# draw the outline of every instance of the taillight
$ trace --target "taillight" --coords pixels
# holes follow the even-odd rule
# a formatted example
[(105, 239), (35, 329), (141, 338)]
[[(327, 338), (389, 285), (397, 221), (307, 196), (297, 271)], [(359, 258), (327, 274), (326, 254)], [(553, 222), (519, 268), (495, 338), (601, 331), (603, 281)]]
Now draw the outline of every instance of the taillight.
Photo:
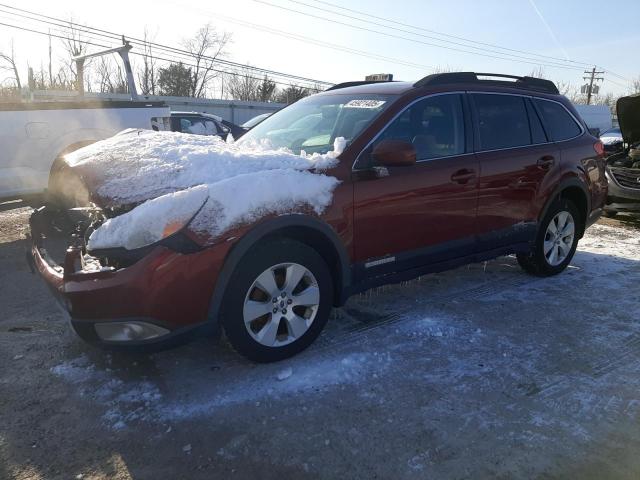
[(605, 151), (604, 144), (600, 141), (596, 141), (593, 146), (595, 151), (598, 156), (603, 157), (605, 156)]

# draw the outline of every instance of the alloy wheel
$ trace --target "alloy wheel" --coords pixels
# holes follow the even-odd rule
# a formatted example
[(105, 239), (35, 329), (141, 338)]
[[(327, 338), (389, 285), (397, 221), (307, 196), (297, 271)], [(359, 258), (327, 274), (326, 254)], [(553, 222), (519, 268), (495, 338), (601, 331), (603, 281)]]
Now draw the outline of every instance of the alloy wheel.
[(546, 232), (543, 247), (544, 255), (546, 260), (550, 266), (556, 266), (564, 262), (571, 252), (575, 235), (575, 222), (573, 216), (568, 211), (561, 211), (555, 215), (549, 224)]
[(280, 347), (291, 343), (302, 337), (309, 329), (314, 320), (320, 304), (320, 292), (317, 281), (312, 272), (305, 267), (296, 263), (282, 263), (268, 268), (255, 279), (246, 294), (243, 309), (244, 324), (251, 337), (262, 345), (270, 347)]

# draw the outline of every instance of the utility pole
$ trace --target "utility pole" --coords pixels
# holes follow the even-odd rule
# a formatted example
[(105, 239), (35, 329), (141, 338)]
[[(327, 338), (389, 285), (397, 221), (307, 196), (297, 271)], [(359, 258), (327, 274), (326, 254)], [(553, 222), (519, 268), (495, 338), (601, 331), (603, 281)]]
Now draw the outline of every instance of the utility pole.
[(585, 69), (584, 73), (588, 76), (584, 76), (582, 80), (587, 80), (590, 82), (582, 86), (582, 93), (587, 93), (587, 105), (589, 105), (593, 94), (597, 94), (599, 90), (599, 86), (595, 85), (595, 92), (594, 89), (594, 81), (603, 81), (604, 77), (597, 75), (604, 75), (605, 71), (596, 71), (595, 65), (591, 71)]

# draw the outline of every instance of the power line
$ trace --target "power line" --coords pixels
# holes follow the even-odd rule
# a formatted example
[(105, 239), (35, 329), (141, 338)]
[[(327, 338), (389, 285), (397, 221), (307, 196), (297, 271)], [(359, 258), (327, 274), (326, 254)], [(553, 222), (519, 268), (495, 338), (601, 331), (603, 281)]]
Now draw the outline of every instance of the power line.
[[(370, 58), (388, 61), (396, 64), (408, 66), (421, 69), (425, 68), (436, 71), (437, 67), (409, 62), (394, 58), (382, 56), (340, 45), (322, 41), (272, 28), (226, 16), (224, 15), (216, 14), (216, 18), (225, 21), (249, 28), (263, 31), (272, 34), (331, 49), (356, 54)], [(607, 81), (624, 88), (628, 87), (609, 78)]]
[[(216, 14), (217, 18), (243, 26), (264, 31), (273, 34), (322, 47), (359, 55), (374, 59), (387, 61), (398, 64), (411, 67), (422, 70), (426, 68), (432, 70), (436, 68), (434, 66), (411, 62), (395, 58), (377, 54), (315, 39), (275, 29), (229, 17), (222, 15)], [(110, 37), (110, 40), (116, 40), (120, 41), (121, 35), (116, 33), (92, 27), (84, 27), (78, 24), (31, 12), (19, 8), (18, 10), (43, 17), (58, 23), (51, 23), (67, 29), (71, 28), (89, 35), (90, 37), (93, 32), (85, 29), (96, 30), (101, 35), (106, 35)], [(174, 52), (179, 52), (184, 55), (189, 53), (185, 51), (145, 40), (136, 39), (135, 37), (126, 37), (133, 44), (139, 44), (152, 46), (158, 49)], [(289, 76), (285, 78), (292, 78), (315, 83), (327, 85), (331, 85), (331, 83), (314, 80), (296, 76)], [(242, 66), (243, 65), (221, 59), (215, 59), (221, 63), (227, 63), (236, 66)], [(274, 75), (280, 75), (280, 72), (274, 72), (270, 70), (260, 69), (260, 71)], [(14, 15), (21, 15), (19, 14), (10, 13)], [(36, 21), (43, 21), (35, 18)], [(43, 22), (48, 24), (52, 22)], [(251, 67), (257, 69), (257, 67)]]
[[(71, 21), (67, 21), (17, 8), (0, 4), (2, 6), (48, 19), (58, 23), (47, 22), (37, 18), (29, 17), (32, 19), (41, 22), (54, 25), (68, 29), (72, 28), (87, 33), (94, 33), (88, 30), (96, 31), (98, 35), (110, 37), (111, 40), (121, 38), (120, 34), (92, 27), (80, 25)], [(231, 66), (244, 68), (265, 73), (308, 82), (332, 85), (332, 83), (298, 76), (261, 68), (246, 65), (218, 58), (206, 57), (205, 55), (204, 59), (214, 60), (219, 63)], [(127, 37), (128, 39), (139, 43), (152, 45), (159, 49), (170, 50), (193, 58), (193, 54), (185, 50), (135, 38), (136, 37)], [(19, 14), (10, 13), (13, 15), (22, 16)]]
[(434, 66), (405, 61), (397, 58), (384, 56), (361, 50), (355, 49), (341, 45), (323, 41), (308, 37), (280, 30), (222, 15), (217, 14), (216, 17), (225, 21), (250, 28), (259, 30), (276, 35), (327, 48), (379, 60), (384, 60), (393, 63), (412, 67), (420, 69), (425, 69), (436, 70)]
[[(4, 26), (28, 32), (50, 37), (57, 38), (64, 40), (69, 40), (68, 36), (59, 35), (48, 32), (44, 32), (21, 26), (13, 25), (2, 22), (0, 22), (0, 26)], [(190, 67), (196, 67), (196, 65), (194, 64), (182, 61), (178, 61), (164, 57), (154, 56), (156, 55), (151, 56), (147, 54), (131, 51), (129, 54), (144, 57), (151, 58), (172, 63), (181, 63), (185, 66)], [(211, 71), (218, 73), (235, 76), (245, 76), (245, 75), (237, 72), (233, 72), (212, 68)], [(82, 43), (102, 48), (109, 48), (110, 46), (87, 41), (81, 40)], [(289, 86), (291, 85), (282, 82), (274, 81), (274, 83), (285, 86)], [(261, 81), (263, 79), (246, 75), (247, 78)]]
[[(415, 68), (426, 68), (432, 70), (437, 70), (435, 66), (414, 63), (392, 57), (383, 56), (369, 52), (355, 49), (341, 45), (319, 40), (313, 38), (300, 35), (249, 22), (235, 18), (215, 13), (216, 19), (253, 29), (263, 31), (275, 35), (326, 48), (367, 57), (379, 60), (383, 60), (400, 65), (409, 66)], [(204, 13), (213, 13), (198, 6), (192, 7)], [(626, 89), (626, 86), (610, 79), (607, 80)], [(334, 5), (327, 2), (319, 2), (319, 0), (313, 0), (324, 4)], [(352, 10), (345, 7), (337, 7), (347, 10)], [(576, 71), (582, 70), (576, 67)]]
[[(371, 53), (342, 45), (327, 42), (280, 30), (222, 15), (216, 14), (217, 18), (243, 26), (264, 31), (273, 34), (323, 47), (358, 55), (421, 69), (425, 68), (433, 70), (435, 67)], [(62, 27), (66, 35), (69, 30), (84, 34), (95, 41), (102, 41), (106, 39), (111, 42), (120, 42), (122, 36), (117, 33), (93, 27), (80, 25), (76, 23), (3, 4), (0, 6), (24, 13), (7, 12), (0, 9), (0, 12), (57, 27), (59, 32)], [(142, 55), (135, 52), (131, 53), (140, 56), (145, 56), (171, 62), (180, 61), (187, 64), (181, 57), (195, 58), (191, 52), (173, 47), (133, 37), (126, 37), (131, 43), (163, 51), (171, 56), (171, 59), (162, 58), (152, 54), (148, 55)], [(208, 57), (203, 58), (231, 67), (237, 67), (267, 74), (278, 77), (316, 84), (331, 85), (331, 83), (246, 65), (218, 58)], [(237, 71), (232, 72), (216, 69), (214, 71), (231, 75), (241, 75)], [(291, 10), (283, 7), (259, 0), (252, 0), (271, 6)], [(547, 66), (572, 69), (566, 65), (546, 64), (542, 63)], [(510, 58), (496, 57), (491, 55), (483, 55), (502, 60), (516, 61)], [(365, 13), (343, 7), (335, 7), (368, 15)], [(613, 80), (608, 80), (613, 83), (624, 88), (625, 86)], [(386, 35), (390, 35), (383, 32), (378, 32), (374, 30), (366, 29), (365, 30)], [(532, 61), (523, 62), (539, 65), (540, 61)], [(289, 0), (303, 5), (309, 5), (297, 0)], [(333, 21), (324, 17), (310, 16), (329, 21)], [(344, 24), (356, 28), (364, 29), (356, 25)], [(604, 69), (609, 73), (624, 79), (625, 78)], [(323, 2), (319, 0), (314, 1), (334, 6), (328, 2)], [(292, 10), (296, 13), (308, 15), (304, 12)], [(445, 46), (433, 45), (437, 47), (453, 49)], [(474, 52), (465, 52), (480, 55), (484, 54)], [(276, 84), (285, 85), (282, 81)], [(101, 37), (96, 40), (96, 34)], [(176, 61), (176, 56), (181, 59)], [(190, 66), (196, 67), (196, 65), (190, 64)], [(14, 24), (10, 26), (17, 28)], [(417, 29), (421, 27), (410, 27)], [(416, 39), (406, 39), (412, 41)]]
[[(106, 36), (113, 40), (121, 38), (120, 34), (93, 27), (83, 26), (76, 23), (45, 15), (4, 4), (0, 4), (0, 7), (8, 8), (16, 11), (23, 12), (23, 14), (18, 14), (11, 12), (4, 12), (13, 15), (25, 17), (26, 13), (33, 17), (26, 17), (39, 22), (69, 29), (73, 29), (83, 32), (87, 34), (95, 32), (97, 35)], [(320, 80), (308, 78), (253, 66), (251, 66), (223, 59), (205, 56), (202, 58), (213, 61), (224, 65), (241, 68), (294, 80), (323, 85), (332, 85), (332, 83)], [(134, 43), (145, 44), (167, 51), (193, 58), (194, 56), (191, 52), (173, 47), (132, 37), (126, 38)], [(43, 17), (49, 21), (42, 20)], [(42, 18), (33, 18), (34, 16)]]
[[(378, 16), (359, 10), (346, 7), (322, 0), (311, 0), (311, 1), (367, 17), (385, 21), (389, 23), (427, 32), (445, 37), (494, 48), (512, 52), (525, 54), (543, 58), (565, 62), (573, 63), (577, 65), (588, 66), (593, 64), (589, 62), (584, 62), (552, 56), (540, 54), (533, 52), (511, 48), (467, 38), (417, 26)], [(608, 73), (618, 78), (627, 81), (631, 80), (608, 69), (602, 68)], [(298, 0), (288, 0), (291, 2), (306, 5), (311, 8), (319, 9), (321, 8), (306, 4)], [(326, 11), (330, 10), (320, 9)]]
[[(500, 56), (466, 50), (458, 48), (423, 41), (373, 29), (356, 25), (294, 9), (275, 4), (262, 0), (251, 0), (254, 2), (291, 12), (328, 22), (345, 26), (355, 29), (411, 42), (469, 54), (509, 61), (517, 61), (523, 63), (527, 63), (535, 65), (542, 65), (555, 68), (560, 68), (574, 70), (582, 70), (583, 67), (546, 63), (535, 61), (519, 60), (505, 56)], [(509, 55), (514, 56), (511, 54), (500, 54), (501, 55)]]
[[(481, 42), (477, 42), (465, 39), (461, 39), (462, 41), (475, 43), (476, 45), (443, 39), (432, 35), (428, 35), (411, 31), (406, 29), (391, 26), (387, 24), (363, 19), (356, 16), (339, 13), (334, 10), (319, 7), (297, 0), (287, 0), (290, 2), (332, 14), (337, 15), (392, 30), (441, 42), (487, 52), (494, 53), (501, 55), (507, 55), (522, 59), (531, 60), (539, 62), (543, 60), (536, 58), (531, 58), (531, 56), (537, 56), (554, 59), (556, 58), (501, 47), (497, 46), (496, 48), (523, 53), (527, 55), (526, 57), (519, 55), (512, 54), (489, 49), (477, 46), (477, 44), (482, 44)], [(582, 62), (574, 62), (570, 60), (561, 60), (563, 67), (567, 62), (579, 65), (590, 65)], [(429, 31), (418, 27), (409, 27), (411, 28)], [(345, 10), (353, 11), (342, 7)], [(552, 64), (558, 64), (556, 61)], [(390, 22), (388, 19), (384, 21)]]
[[(502, 50), (536, 56), (552, 60), (556, 60), (573, 63), (580, 65), (591, 65), (590, 63), (574, 61), (558, 57), (550, 56), (522, 50), (515, 49), (494, 44), (482, 42), (477, 40), (471, 39), (413, 25), (386, 18), (380, 17), (363, 11), (345, 7), (321, 0), (312, 0), (312, 1), (329, 6), (361, 15), (366, 17), (373, 18), (394, 24), (430, 33), (441, 36), (488, 47), (501, 49)], [(306, 5), (302, 2), (295, 0), (288, 0), (295, 3)], [(320, 8), (308, 4), (308, 7), (319, 9)]]

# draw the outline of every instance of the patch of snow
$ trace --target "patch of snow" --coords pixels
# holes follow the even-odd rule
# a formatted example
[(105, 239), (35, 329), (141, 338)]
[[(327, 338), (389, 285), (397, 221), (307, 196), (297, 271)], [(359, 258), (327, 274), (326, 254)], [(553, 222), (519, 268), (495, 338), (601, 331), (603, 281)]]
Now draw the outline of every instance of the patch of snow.
[(129, 212), (117, 217), (109, 219), (91, 234), (88, 245), (90, 249), (107, 248), (121, 246), (130, 250), (154, 243), (162, 239), (166, 228), (174, 226), (173, 231), (177, 231), (189, 221), (198, 211), (207, 199), (209, 192), (207, 186), (201, 185), (196, 187), (165, 195), (148, 201)]
[(59, 376), (71, 383), (81, 383), (89, 380), (95, 375), (94, 366), (90, 364), (88, 358), (84, 355), (70, 361), (63, 363), (51, 368), (51, 372), (58, 376)]
[(276, 377), (279, 381), (282, 381), (288, 379), (292, 374), (293, 373), (292, 368), (288, 367), (278, 373)]
[[(290, 395), (316, 392), (321, 389), (369, 381), (373, 372), (385, 371), (392, 364), (389, 354), (353, 353), (345, 356), (318, 361), (311, 364), (305, 363), (304, 359), (292, 360), (295, 365), (296, 375), (291, 367), (274, 371), (275, 366), (266, 366), (251, 372), (235, 381), (229, 381), (212, 390), (210, 385), (189, 388), (189, 397), (165, 398), (156, 385), (148, 380), (138, 381), (123, 381), (114, 377), (112, 373), (97, 369), (83, 356), (51, 368), (52, 373), (61, 376), (71, 383), (80, 387), (79, 394), (90, 398), (107, 408), (102, 420), (113, 430), (123, 430), (133, 421), (166, 422), (197, 417), (228, 406), (249, 403), (254, 405), (264, 399), (286, 398)], [(286, 381), (274, 382), (274, 377)]]
[(173, 420), (197, 417), (226, 406), (251, 402), (263, 398), (276, 399), (296, 394), (303, 394), (317, 391), (318, 389), (355, 384), (368, 381), (374, 371), (379, 373), (389, 368), (392, 362), (391, 358), (388, 354), (382, 355), (371, 353), (353, 353), (346, 356), (315, 361), (314, 363), (305, 363), (304, 359), (295, 359), (296, 367), (296, 375), (289, 376), (287, 381), (273, 383), (272, 377), (266, 375), (262, 368), (234, 382), (223, 385), (221, 391), (212, 395), (211, 389), (206, 389), (202, 392), (191, 392), (190, 402), (176, 401), (159, 406), (156, 413), (162, 420)]
[(604, 145), (610, 145), (615, 143), (620, 142), (623, 140), (621, 136), (601, 136), (600, 139)]
[(339, 181), (333, 177), (301, 171), (289, 170), (273, 170), (241, 175), (209, 185), (209, 199), (191, 225), (194, 231), (207, 233), (216, 237), (237, 224), (250, 222), (259, 217), (269, 214), (295, 213), (309, 207), (319, 216), (331, 202), (333, 192)]
[(270, 149), (268, 145), (227, 143), (220, 138), (177, 133), (129, 130), (66, 155), (66, 162), (101, 179), (97, 194), (115, 204), (125, 205), (146, 201), (126, 214), (108, 221), (91, 235), (89, 247), (94, 249), (123, 246), (130, 249), (158, 241), (167, 223), (185, 221), (202, 206), (201, 210), (192, 223), (193, 229), (215, 237), (239, 223), (251, 221), (260, 216), (310, 210), (320, 215), (331, 202), (333, 191), (339, 182), (335, 178), (316, 172), (336, 166), (337, 157), (347, 145), (343, 138), (337, 138), (334, 143), (334, 150), (326, 154), (296, 155), (285, 149)]
[[(344, 147), (344, 140), (337, 138), (333, 150), (327, 154), (297, 155), (285, 149), (273, 149), (267, 144), (244, 144), (228, 143), (218, 137), (186, 134), (175, 132), (159, 132), (129, 129), (109, 138), (89, 145), (66, 155), (65, 160), (71, 166), (92, 172), (102, 180), (97, 192), (102, 197), (109, 197), (123, 205), (135, 203), (202, 184), (210, 184), (239, 175), (270, 170), (326, 170), (336, 165), (338, 156)], [(251, 191), (250, 185), (246, 185), (244, 190)]]

